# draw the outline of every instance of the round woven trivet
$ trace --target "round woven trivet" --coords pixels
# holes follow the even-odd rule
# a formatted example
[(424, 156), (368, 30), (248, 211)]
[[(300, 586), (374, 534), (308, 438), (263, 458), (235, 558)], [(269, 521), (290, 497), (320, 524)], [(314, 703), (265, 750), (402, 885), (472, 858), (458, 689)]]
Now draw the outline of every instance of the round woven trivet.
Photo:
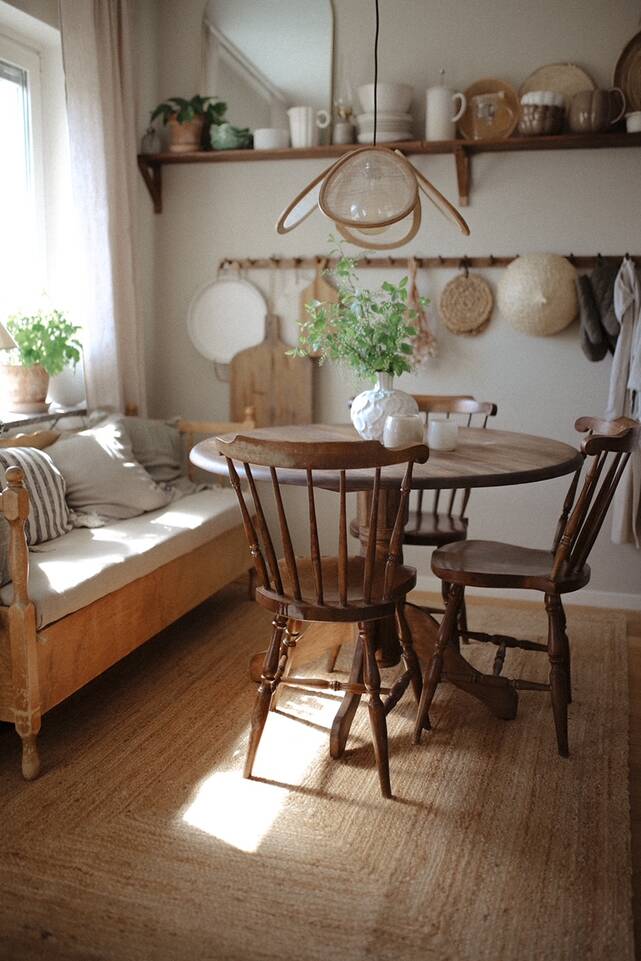
[(487, 282), (479, 275), (468, 274), (455, 277), (443, 289), (440, 300), (440, 313), (446, 327), (453, 333), (459, 335), (477, 335), (485, 329), (490, 318), (494, 303), (492, 291)]

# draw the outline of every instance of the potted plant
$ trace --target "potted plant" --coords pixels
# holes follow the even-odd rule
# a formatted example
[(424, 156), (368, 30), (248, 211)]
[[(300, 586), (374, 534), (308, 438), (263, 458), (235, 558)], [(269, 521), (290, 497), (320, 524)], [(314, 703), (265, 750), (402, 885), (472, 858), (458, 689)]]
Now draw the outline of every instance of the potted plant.
[(16, 344), (16, 350), (8, 352), (9, 364), (3, 367), (6, 402), (11, 410), (19, 412), (33, 412), (47, 410), (46, 397), (49, 385), (49, 378), (58, 374), (69, 365), (75, 367), (80, 359), (81, 345), (75, 335), (80, 328), (70, 323), (61, 311), (54, 309), (41, 309), (31, 314), (15, 314), (8, 318), (6, 326)]
[[(339, 244), (332, 253), (338, 255), (338, 262), (334, 273), (338, 297), (337, 303), (313, 301), (305, 305), (307, 317), (300, 321), (299, 344), (290, 353), (296, 356), (318, 356), (321, 364), (326, 360), (338, 361), (349, 367), (360, 377), (375, 381), (375, 386), (358, 394), (351, 404), (351, 419), (359, 433), (366, 439), (381, 439), (386, 417), (390, 414), (409, 414), (418, 412), (416, 401), (408, 394), (393, 388), (393, 377), (413, 370), (415, 365), (413, 339), (416, 334), (417, 311), (408, 306), (408, 278), (404, 276), (398, 284), (384, 282), (379, 290), (374, 291), (358, 286), (355, 260), (345, 255)], [(421, 297), (419, 305), (424, 306), (429, 302)]]
[(189, 100), (178, 97), (172, 97), (158, 105), (151, 113), (151, 122), (160, 116), (169, 129), (169, 151), (179, 153), (185, 153), (199, 150), (203, 144), (208, 145), (207, 133), (211, 125), (222, 124), (227, 107), (226, 103), (215, 97), (204, 97), (196, 95)]

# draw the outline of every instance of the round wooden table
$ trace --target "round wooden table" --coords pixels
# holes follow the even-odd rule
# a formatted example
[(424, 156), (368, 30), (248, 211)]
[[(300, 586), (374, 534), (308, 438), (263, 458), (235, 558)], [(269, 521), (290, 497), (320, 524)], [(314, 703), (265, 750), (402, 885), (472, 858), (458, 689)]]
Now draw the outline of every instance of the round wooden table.
[[(415, 464), (411, 488), (427, 490), (510, 486), (536, 482), (573, 473), (582, 466), (582, 456), (577, 449), (558, 441), (532, 435), (478, 428), (459, 428), (457, 449), (450, 452), (431, 450), (427, 464)], [(457, 644), (452, 644), (445, 653), (444, 674), (452, 683), (484, 703), (498, 717), (512, 719), (517, 715), (518, 692), (507, 677), (480, 674), (463, 656)], [(361, 441), (352, 426), (315, 424), (304, 426), (278, 426), (247, 431), (247, 436), (266, 438), (276, 441)], [(385, 559), (391, 530), (385, 520), (395, 518), (403, 470), (402, 465), (382, 469), (377, 552)], [(422, 659), (428, 658), (436, 641), (439, 624), (430, 611), (408, 603), (406, 610), (417, 652)], [(348, 490), (358, 491), (358, 519), (361, 550), (366, 544), (373, 471), (348, 471)], [(333, 756), (341, 756), (360, 696), (346, 693), (334, 723), (330, 747)], [(225, 460), (217, 453), (215, 441), (212, 437), (197, 444), (190, 453), (192, 463), (208, 472), (227, 476)], [(377, 640), (382, 667), (398, 663), (400, 655), (394, 620), (377, 622)], [(317, 654), (320, 648), (340, 645), (351, 638), (345, 636), (346, 625), (324, 624), (310, 627), (305, 633), (314, 635), (310, 650)], [(315, 485), (330, 490), (339, 490), (339, 472), (314, 471)], [(280, 484), (306, 485), (305, 471), (278, 469)], [(255, 480), (270, 480), (269, 469), (251, 466)], [(357, 682), (362, 667), (356, 657), (352, 667), (351, 679)]]

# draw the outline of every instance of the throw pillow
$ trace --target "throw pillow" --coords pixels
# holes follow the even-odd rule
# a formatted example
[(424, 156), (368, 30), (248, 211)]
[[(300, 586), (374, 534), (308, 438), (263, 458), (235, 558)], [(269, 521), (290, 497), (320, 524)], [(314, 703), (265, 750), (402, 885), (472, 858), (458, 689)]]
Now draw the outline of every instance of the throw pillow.
[(176, 426), (168, 421), (128, 416), (122, 416), (121, 420), (131, 443), (134, 456), (156, 482), (163, 483), (174, 481), (184, 474), (182, 438)]
[(68, 505), (74, 510), (83, 513), (94, 513), (110, 519), (126, 519), (166, 506), (171, 500), (171, 493), (158, 486), (135, 458), (123, 424), (117, 418), (102, 422), (99, 426), (60, 439), (47, 450), (66, 480)]
[[(0, 468), (2, 487), (6, 487), (6, 468), (14, 466), (22, 469), (30, 501), (28, 518), (24, 528), (28, 545), (34, 545), (48, 541), (60, 536), (71, 530), (72, 526), (65, 498), (65, 482), (63, 476), (49, 455), (45, 451), (28, 447), (0, 448)], [(0, 581), (4, 584), (10, 580), (8, 561), (9, 534), (10, 525), (0, 514)]]

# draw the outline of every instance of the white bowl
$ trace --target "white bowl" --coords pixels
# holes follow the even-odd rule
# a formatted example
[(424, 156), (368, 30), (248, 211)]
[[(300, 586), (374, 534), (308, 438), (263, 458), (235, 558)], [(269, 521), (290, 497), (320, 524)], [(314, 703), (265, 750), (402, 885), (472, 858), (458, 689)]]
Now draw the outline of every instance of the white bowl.
[(626, 126), (627, 132), (641, 132), (641, 111), (635, 111), (626, 115)]
[(259, 128), (254, 131), (254, 149), (283, 149), (289, 147), (289, 133), (286, 129), (280, 128)]
[[(378, 82), (377, 87), (377, 111), (386, 111), (407, 112), (411, 104), (413, 92), (413, 87), (407, 84), (383, 83)], [(374, 112), (374, 83), (369, 83), (358, 88), (358, 95), (365, 112)]]
[[(386, 143), (413, 140), (413, 134), (409, 131), (387, 131), (377, 132), (377, 143)], [(357, 138), (358, 144), (371, 144), (372, 140), (372, 132), (359, 132)]]
[[(394, 122), (398, 125), (402, 125), (406, 123), (411, 123), (413, 119), (411, 114), (402, 112), (386, 111), (377, 111), (377, 123), (385, 123)], [(374, 112), (367, 112), (357, 115), (356, 119), (360, 123), (366, 123), (373, 124), (374, 120)]]

